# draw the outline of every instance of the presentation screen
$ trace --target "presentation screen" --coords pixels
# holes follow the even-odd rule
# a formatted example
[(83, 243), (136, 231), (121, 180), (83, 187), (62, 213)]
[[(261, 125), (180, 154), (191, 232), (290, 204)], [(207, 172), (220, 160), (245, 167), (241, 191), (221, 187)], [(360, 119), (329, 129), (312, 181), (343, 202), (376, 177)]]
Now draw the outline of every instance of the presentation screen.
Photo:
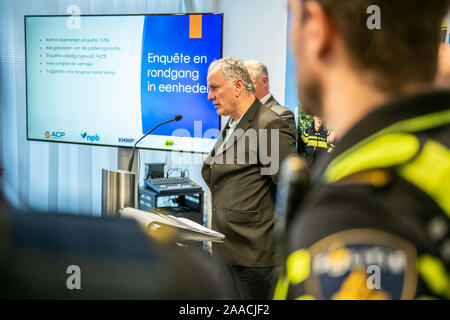
[(222, 14), (174, 14), (170, 15), (99, 15), (76, 16), (25, 16), (27, 112), (27, 139), (32, 140), (130, 147), (144, 134), (156, 125), (181, 114), (182, 120), (163, 125), (139, 143), (140, 148), (208, 153), (213, 147), (219, 133), (220, 119), (211, 101), (208, 102), (207, 71), (211, 62), (222, 57)]

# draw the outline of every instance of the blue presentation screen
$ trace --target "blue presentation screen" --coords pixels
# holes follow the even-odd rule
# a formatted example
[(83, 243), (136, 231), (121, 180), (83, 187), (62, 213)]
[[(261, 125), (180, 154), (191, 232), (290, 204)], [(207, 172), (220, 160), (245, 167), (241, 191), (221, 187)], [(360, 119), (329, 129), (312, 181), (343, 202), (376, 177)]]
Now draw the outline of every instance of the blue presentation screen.
[(59, 16), (25, 16), (27, 95), (27, 137), (31, 140), (38, 140), (118, 146), (132, 146), (136, 140), (154, 126), (179, 114), (183, 116), (181, 121), (169, 123), (160, 127), (140, 143), (140, 148), (201, 152), (207, 153), (211, 150), (219, 133), (220, 119), (211, 101), (208, 102), (207, 71), (211, 62), (222, 57), (222, 14), (176, 15)]

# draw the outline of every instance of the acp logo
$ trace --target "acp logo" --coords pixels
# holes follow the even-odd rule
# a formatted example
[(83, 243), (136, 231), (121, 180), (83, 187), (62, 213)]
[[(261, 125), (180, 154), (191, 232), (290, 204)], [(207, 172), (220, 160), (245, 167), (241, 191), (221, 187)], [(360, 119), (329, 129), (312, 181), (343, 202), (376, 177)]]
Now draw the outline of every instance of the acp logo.
[(66, 135), (65, 134), (64, 132), (55, 132), (45, 131), (44, 136), (46, 137), (44, 138), (51, 139), (55, 139), (62, 138)]
[(118, 142), (121, 143), (133, 143), (135, 139), (131, 138), (118, 138)]
[(87, 140), (91, 142), (96, 142), (100, 140), (100, 138), (97, 134), (93, 135), (88, 135), (87, 132), (85, 132), (81, 134), (81, 136), (82, 138)]

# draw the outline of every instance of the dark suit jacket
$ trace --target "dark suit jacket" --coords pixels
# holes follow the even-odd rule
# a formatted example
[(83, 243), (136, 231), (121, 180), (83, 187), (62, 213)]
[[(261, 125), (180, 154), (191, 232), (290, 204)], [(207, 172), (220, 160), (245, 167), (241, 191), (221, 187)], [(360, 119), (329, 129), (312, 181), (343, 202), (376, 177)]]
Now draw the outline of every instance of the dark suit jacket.
[[(265, 267), (274, 266), (274, 252), (275, 248), (273, 232), (274, 222), (274, 206), (278, 173), (270, 175), (261, 175), (261, 169), (271, 166), (260, 155), (264, 148), (265, 143), (258, 138), (258, 142), (246, 143), (240, 153), (239, 148), (251, 133), (264, 129), (276, 136), (270, 129), (279, 129), (279, 138), (273, 146), (270, 142), (273, 136), (268, 137), (268, 148), (276, 153), (276, 144), (279, 144), (279, 167), (284, 158), (288, 155), (296, 152), (296, 147), (294, 134), (287, 124), (278, 115), (261, 104), (260, 100), (256, 99), (243, 116), (236, 128), (234, 134), (228, 140), (229, 144), (216, 154), (217, 147), (221, 145), (228, 125), (224, 129), (213, 150), (206, 159), (202, 169), (202, 176), (212, 192), (212, 228), (224, 234), (226, 238), (222, 244), (213, 244), (213, 255), (223, 262), (228, 264), (252, 267)], [(246, 156), (244, 161), (238, 161), (242, 153)], [(232, 161), (226, 161), (228, 157)]]
[(298, 139), (298, 133), (297, 126), (296, 126), (294, 113), (289, 109), (283, 106), (271, 95), (271, 96), (268, 100), (264, 105), (265, 106), (273, 111), (280, 116), (283, 120), (287, 122), (290, 128), (294, 131), (296, 139)]

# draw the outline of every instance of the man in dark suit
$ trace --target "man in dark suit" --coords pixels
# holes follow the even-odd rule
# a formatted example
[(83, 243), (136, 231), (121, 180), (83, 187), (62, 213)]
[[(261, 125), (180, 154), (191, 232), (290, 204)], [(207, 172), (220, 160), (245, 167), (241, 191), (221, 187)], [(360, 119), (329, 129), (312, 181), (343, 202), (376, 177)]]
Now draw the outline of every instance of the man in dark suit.
[(274, 220), (274, 207), (277, 179), (279, 166), (285, 157), (296, 152), (295, 137), (291, 128), (277, 114), (266, 107), (255, 97), (253, 83), (243, 62), (234, 58), (225, 58), (212, 63), (208, 72), (209, 99), (213, 101), (218, 114), (230, 118), (214, 148), (206, 159), (202, 169), (202, 174), (212, 193), (212, 228), (226, 235), (224, 244), (213, 244), (213, 256), (219, 259), (223, 275), (229, 273), (231, 281), (235, 283), (240, 299), (271, 299), (275, 283), (274, 238), (273, 234)]
[(255, 89), (255, 95), (261, 102), (265, 106), (273, 111), (281, 117), (285, 121), (286, 121), (291, 128), (295, 133), (296, 139), (298, 134), (297, 126), (296, 126), (294, 113), (289, 109), (281, 105), (274, 97), (271, 93), (269, 84), (268, 71), (267, 67), (259, 61), (254, 59), (250, 60), (246, 60), (244, 65), (246, 65), (253, 82)]

